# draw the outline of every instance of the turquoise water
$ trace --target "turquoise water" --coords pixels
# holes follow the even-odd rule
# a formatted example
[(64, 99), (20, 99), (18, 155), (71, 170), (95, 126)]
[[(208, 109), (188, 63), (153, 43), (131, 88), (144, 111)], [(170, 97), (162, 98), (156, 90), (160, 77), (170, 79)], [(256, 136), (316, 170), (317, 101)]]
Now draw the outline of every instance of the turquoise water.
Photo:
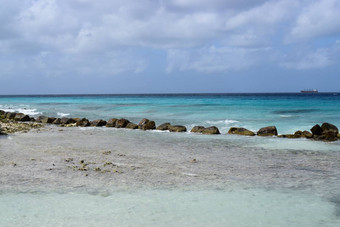
[(156, 121), (156, 124), (167, 122), (174, 124), (181, 124), (187, 126), (189, 129), (195, 125), (211, 126), (212, 125), (219, 127), (222, 132), (227, 132), (231, 126), (243, 127), (256, 131), (263, 126), (274, 125), (278, 128), (279, 133), (292, 133), (298, 130), (308, 130), (314, 125), (318, 123), (329, 122), (334, 124), (340, 126), (340, 94), (336, 93), (330, 93), (328, 94), (237, 94), (185, 95), (125, 95), (69, 96), (42, 96), (20, 97), (0, 97), (0, 109), (19, 111), (36, 116), (41, 114), (51, 116), (60, 117), (64, 116), (73, 117), (85, 117), (91, 120), (102, 118), (102, 119), (117, 118), (123, 117), (127, 118), (131, 121), (137, 122), (145, 117)]
[[(0, 138), (0, 226), (232, 226), (340, 226), (340, 141), (328, 143), (304, 139), (288, 139), (272, 137), (248, 137), (233, 135), (204, 135), (189, 133), (177, 133), (106, 128), (61, 128), (51, 125), (39, 130)], [(254, 131), (264, 126), (275, 125), (280, 133), (292, 133), (297, 130), (308, 130), (317, 123), (328, 122), (340, 126), (340, 94), (237, 94), (223, 95), (133, 95), (0, 97), (0, 109), (27, 113), (32, 116), (45, 115), (59, 117), (86, 117), (92, 120), (124, 117), (136, 123), (145, 117), (154, 120), (159, 124), (165, 122), (185, 125), (190, 130), (194, 125), (217, 126), (223, 134), (232, 126), (245, 127)], [(69, 162), (64, 161), (73, 158), (76, 166), (82, 159), (91, 163), (87, 173), (71, 170)], [(95, 168), (106, 169), (102, 163), (113, 162), (119, 173), (98, 173)], [(110, 151), (110, 155), (104, 155), (102, 151)]]

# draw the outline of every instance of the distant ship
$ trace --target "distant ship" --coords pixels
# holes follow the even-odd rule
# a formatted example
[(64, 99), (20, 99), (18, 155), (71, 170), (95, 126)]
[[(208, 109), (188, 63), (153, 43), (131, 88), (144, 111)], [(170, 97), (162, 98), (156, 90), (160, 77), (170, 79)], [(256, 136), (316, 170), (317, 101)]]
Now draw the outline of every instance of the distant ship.
[(316, 89), (304, 89), (306, 90), (302, 90), (299, 92), (304, 93), (318, 93), (318, 90)]

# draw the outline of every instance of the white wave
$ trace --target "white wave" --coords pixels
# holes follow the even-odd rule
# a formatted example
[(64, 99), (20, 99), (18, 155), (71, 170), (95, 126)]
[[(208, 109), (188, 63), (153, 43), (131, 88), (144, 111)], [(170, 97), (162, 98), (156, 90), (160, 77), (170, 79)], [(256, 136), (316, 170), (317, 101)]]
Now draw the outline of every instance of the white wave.
[(288, 118), (292, 117), (292, 115), (280, 115), (281, 118)]
[(5, 111), (8, 112), (17, 112), (29, 115), (38, 115), (43, 113), (41, 112), (37, 112), (37, 109), (22, 108), (8, 107), (0, 107), (0, 109)]
[(63, 113), (59, 112), (56, 114), (62, 117), (65, 117), (71, 115), (68, 113)]
[(239, 122), (240, 121), (235, 120), (227, 119), (226, 120), (212, 121), (207, 121), (204, 123), (211, 124), (227, 124), (227, 125)]

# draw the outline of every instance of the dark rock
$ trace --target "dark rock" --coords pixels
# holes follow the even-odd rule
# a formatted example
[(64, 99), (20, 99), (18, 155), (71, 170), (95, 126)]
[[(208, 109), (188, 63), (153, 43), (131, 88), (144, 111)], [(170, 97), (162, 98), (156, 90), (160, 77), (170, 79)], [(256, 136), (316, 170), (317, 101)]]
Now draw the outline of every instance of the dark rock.
[(1, 110), (0, 111), (0, 117), (5, 117), (6, 113), (5, 111)]
[(97, 120), (95, 120), (91, 122), (91, 126), (97, 127), (101, 127), (106, 125), (107, 122), (105, 120), (99, 119)]
[(49, 123), (49, 124), (53, 123), (54, 120), (55, 122), (56, 118), (52, 117), (43, 116), (39, 116), (36, 120), (37, 122), (44, 123)]
[(248, 136), (255, 136), (255, 133), (249, 130), (244, 128), (232, 127), (231, 127), (228, 132), (228, 134), (234, 134)]
[(13, 112), (7, 112), (6, 114), (6, 118), (9, 119), (14, 119), (17, 113)]
[(278, 137), (283, 138), (301, 138), (301, 135), (291, 134), (281, 134), (283, 135), (278, 135)]
[(156, 126), (154, 121), (149, 121), (151, 120), (145, 118), (141, 120), (138, 125), (138, 128), (142, 130), (151, 130), (156, 129)]
[(0, 124), (0, 135), (7, 135), (3, 130)]
[(202, 130), (206, 127), (200, 126), (194, 126), (191, 130), (190, 132), (195, 133), (202, 133)]
[(269, 126), (267, 127), (261, 128), (257, 133), (258, 136), (277, 136), (277, 130), (275, 126)]
[(172, 126), (173, 125), (169, 126), (169, 131), (172, 132), (186, 132), (187, 130), (185, 126), (180, 125), (176, 125)]
[(76, 120), (72, 119), (74, 118), (69, 118), (63, 117), (62, 119), (61, 117), (60, 124), (71, 124), (76, 123)]
[(313, 136), (318, 136), (322, 135), (323, 130), (322, 129), (320, 126), (320, 125), (317, 124), (313, 126), (310, 130), (312, 132)]
[(14, 118), (15, 121), (30, 121), (31, 120), (30, 116), (26, 115), (22, 113), (17, 113)]
[(340, 139), (340, 134), (337, 134), (338, 139)]
[(215, 126), (212, 126), (205, 128), (202, 130), (202, 134), (220, 134), (220, 133), (219, 129)]
[(60, 125), (61, 123), (61, 119), (60, 118), (56, 118), (52, 123), (53, 124)]
[(299, 131), (301, 130), (297, 131), (293, 134), (297, 137), (295, 138), (311, 138), (313, 137), (312, 133), (311, 133), (307, 131)]
[(76, 123), (76, 126), (81, 127), (87, 127), (91, 125), (90, 121), (87, 119), (85, 118), (81, 118), (83, 119), (79, 119)]
[(138, 125), (131, 122), (129, 122), (126, 126), (125, 128), (130, 129), (138, 129)]
[(118, 128), (125, 128), (128, 123), (129, 123), (129, 120), (122, 118), (123, 119), (118, 119), (116, 122), (116, 123), (115, 127)]
[(328, 132), (330, 133), (334, 133), (336, 136), (339, 132), (338, 128), (334, 125), (329, 123), (323, 123), (321, 127), (323, 132), (324, 133)]
[(160, 125), (156, 128), (156, 130), (160, 130), (164, 131), (165, 130), (169, 130), (169, 126), (171, 126), (171, 124), (169, 123), (164, 123)]
[(115, 127), (116, 125), (116, 121), (119, 119), (113, 118), (111, 119), (107, 122), (106, 127)]

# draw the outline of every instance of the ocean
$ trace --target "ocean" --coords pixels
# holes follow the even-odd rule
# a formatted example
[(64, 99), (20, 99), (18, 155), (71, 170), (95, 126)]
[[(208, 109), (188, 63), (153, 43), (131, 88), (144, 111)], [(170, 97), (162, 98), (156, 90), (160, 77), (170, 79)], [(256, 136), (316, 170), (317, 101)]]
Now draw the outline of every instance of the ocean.
[[(0, 106), (2, 110), (23, 112), (35, 117), (41, 115), (60, 117), (85, 117), (91, 120), (117, 118), (126, 118), (137, 124), (143, 117), (155, 121), (157, 125), (167, 122), (184, 125), (190, 130), (194, 125), (217, 126), (222, 135), (203, 135), (191, 133), (177, 133), (109, 128), (62, 128), (52, 125), (26, 133), (0, 137), (0, 226), (110, 226), (114, 225), (127, 226), (340, 226), (340, 142), (323, 142), (304, 139), (289, 139), (273, 137), (248, 137), (226, 134), (230, 127), (243, 127), (255, 132), (261, 127), (276, 125), (279, 134), (293, 133), (298, 130), (309, 130), (313, 125), (328, 122), (340, 127), (340, 93), (290, 94), (200, 94), (122, 95), (0, 96)], [(79, 170), (80, 163), (86, 163), (87, 171)]]

